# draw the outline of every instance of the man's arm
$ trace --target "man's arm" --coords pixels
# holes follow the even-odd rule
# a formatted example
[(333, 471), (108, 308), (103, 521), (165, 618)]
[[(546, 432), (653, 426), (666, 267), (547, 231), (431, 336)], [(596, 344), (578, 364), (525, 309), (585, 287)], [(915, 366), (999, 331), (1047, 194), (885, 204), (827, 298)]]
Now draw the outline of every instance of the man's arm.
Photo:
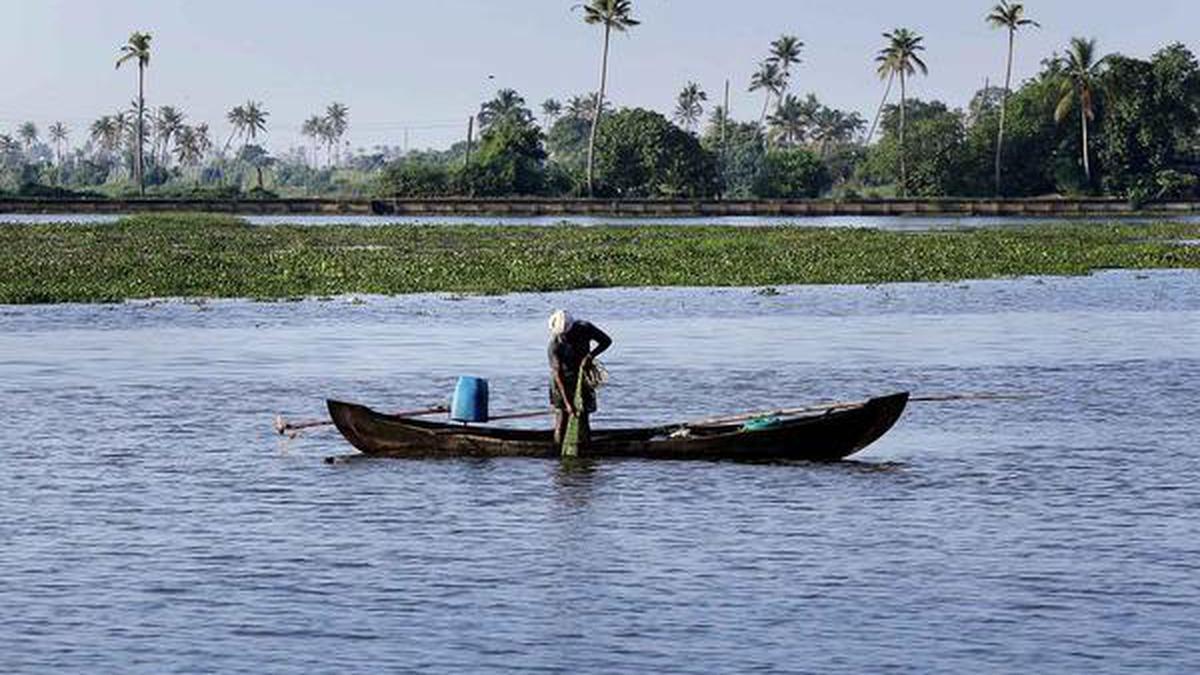
[(565, 409), (568, 414), (574, 415), (574, 411), (573, 392), (568, 392), (563, 375), (562, 362), (557, 349), (558, 342), (552, 342), (548, 348), (548, 358), (550, 367), (552, 374), (552, 383), (559, 393), (565, 405)]
[(566, 385), (559, 368), (554, 368), (554, 378), (555, 384), (559, 391), (564, 402), (566, 411), (570, 416), (575, 414), (573, 398), (573, 394), (566, 391)]
[(589, 352), (590, 357), (594, 359), (607, 350), (612, 345), (612, 338), (600, 329), (592, 325), (592, 333), (591, 340), (597, 343), (596, 347)]

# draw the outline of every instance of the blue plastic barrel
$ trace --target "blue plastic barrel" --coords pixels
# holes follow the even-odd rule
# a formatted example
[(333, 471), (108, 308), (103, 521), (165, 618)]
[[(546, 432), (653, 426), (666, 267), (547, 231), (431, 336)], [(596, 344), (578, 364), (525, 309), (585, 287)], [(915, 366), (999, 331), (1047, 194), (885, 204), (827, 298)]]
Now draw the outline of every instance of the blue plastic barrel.
[(452, 420), (467, 423), (480, 423), (487, 422), (489, 418), (488, 405), (488, 383), (486, 379), (474, 377), (460, 377), (457, 382), (454, 394), (451, 403), (451, 412), (450, 416)]

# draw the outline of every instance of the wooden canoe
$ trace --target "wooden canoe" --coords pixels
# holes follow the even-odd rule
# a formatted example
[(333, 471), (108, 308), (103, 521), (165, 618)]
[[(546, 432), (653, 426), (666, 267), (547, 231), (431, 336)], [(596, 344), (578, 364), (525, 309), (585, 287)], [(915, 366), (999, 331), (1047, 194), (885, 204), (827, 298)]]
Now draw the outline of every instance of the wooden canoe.
[[(776, 425), (756, 430), (745, 430), (742, 423), (691, 426), (679, 424), (637, 429), (593, 430), (591, 441), (581, 454), (588, 458), (637, 458), (671, 460), (727, 460), (760, 461), (767, 460), (838, 461), (860, 451), (884, 435), (897, 421), (907, 405), (909, 393), (901, 393), (782, 420)], [(379, 413), (360, 405), (330, 400), (326, 402), (334, 424), (350, 443), (365, 455), (404, 458), (459, 457), (559, 457), (560, 449), (554, 444), (551, 431), (511, 429), (430, 422)]]

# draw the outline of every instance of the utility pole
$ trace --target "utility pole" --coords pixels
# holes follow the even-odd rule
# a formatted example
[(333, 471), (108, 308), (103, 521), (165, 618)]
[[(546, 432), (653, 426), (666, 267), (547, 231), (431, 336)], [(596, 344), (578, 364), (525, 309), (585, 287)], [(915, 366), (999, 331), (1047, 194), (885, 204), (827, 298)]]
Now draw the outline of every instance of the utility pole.
[(470, 164), (472, 146), (473, 140), (474, 116), (472, 115), (468, 121), (468, 128), (466, 152), (465, 167), (469, 168)]
[(465, 166), (464, 171), (466, 179), (468, 196), (474, 198), (474, 192), (473, 179), (470, 170), (470, 163), (473, 140), (474, 118), (473, 114), (469, 119), (468, 124), (467, 146), (466, 151)]

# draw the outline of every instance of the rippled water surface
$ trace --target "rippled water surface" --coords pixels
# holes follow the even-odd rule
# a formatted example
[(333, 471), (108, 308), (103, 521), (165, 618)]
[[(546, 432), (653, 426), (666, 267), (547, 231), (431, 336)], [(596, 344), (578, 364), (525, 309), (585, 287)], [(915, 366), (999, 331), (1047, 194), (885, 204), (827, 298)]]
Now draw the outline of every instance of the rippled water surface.
[[(747, 672), (1196, 672), (1200, 667), (1200, 450), (1197, 441), (1200, 364), (1200, 273), (1113, 273), (1084, 278), (847, 287), (782, 288), (779, 296), (744, 290), (620, 290), (478, 298), (434, 296), (271, 304), (230, 302), (0, 308), (0, 393), (8, 418), (0, 428), (2, 514), (0, 521), (0, 672), (239, 673), (394, 672), (742, 673)], [(283, 443), (270, 432), (272, 415), (319, 416), (326, 395), (359, 400), (384, 409), (443, 401), (460, 373), (490, 377), (494, 409), (519, 410), (544, 404), (544, 315), (558, 305), (594, 319), (616, 337), (598, 425), (657, 421), (910, 389), (918, 394), (993, 391), (1039, 394), (1023, 400), (913, 405), (895, 429), (854, 461), (836, 465), (602, 462), (572, 472), (539, 460), (359, 461), (326, 466), (321, 459), (353, 452), (332, 432)]]

